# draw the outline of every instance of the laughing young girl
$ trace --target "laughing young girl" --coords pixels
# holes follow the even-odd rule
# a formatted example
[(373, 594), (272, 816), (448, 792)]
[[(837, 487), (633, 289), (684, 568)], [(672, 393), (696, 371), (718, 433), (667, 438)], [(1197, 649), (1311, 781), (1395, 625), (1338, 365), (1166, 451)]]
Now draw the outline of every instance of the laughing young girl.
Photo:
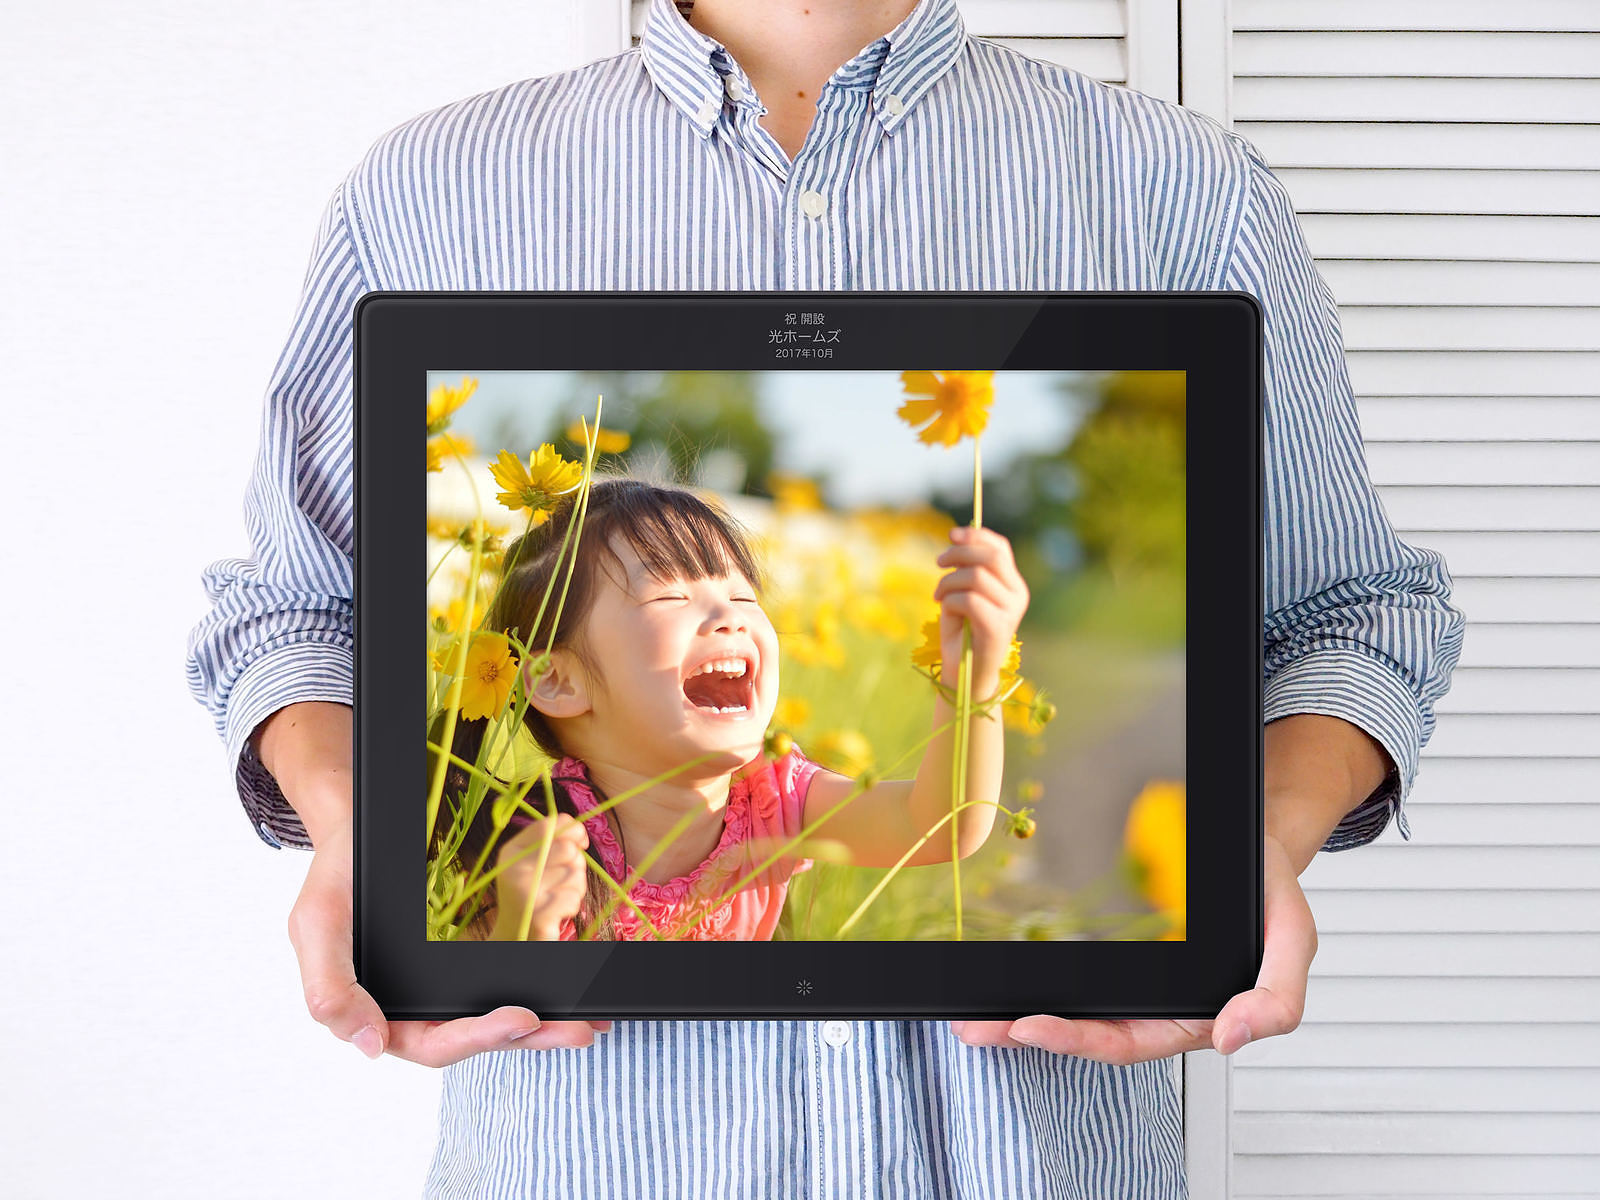
[[(527, 732), (551, 759), (557, 828), (534, 899), (529, 939), (570, 941), (589, 929), (599, 938), (770, 939), (777, 926), (790, 876), (812, 865), (807, 858), (788, 855), (758, 871), (779, 845), (810, 829), (857, 790), (857, 781), (821, 767), (792, 746), (773, 759), (763, 749), (779, 694), (779, 639), (760, 602), (764, 579), (744, 530), (729, 516), (689, 491), (624, 478), (594, 481), (566, 601), (538, 616), (575, 503), (574, 495), (505, 552), (511, 570), (500, 581), (483, 628), (516, 634), (528, 647), (551, 647), (549, 667), (536, 677), (523, 661)], [(1029, 596), (1006, 539), (990, 530), (957, 526), (937, 563), (948, 568), (932, 596), (940, 605), (941, 682), (954, 689), (965, 620), (972, 626), (972, 694), (978, 702), (993, 695)], [(935, 701), (934, 729), (914, 779), (871, 781), (817, 829), (817, 836), (842, 844), (853, 865), (891, 867), (951, 807), (954, 710), (942, 696)], [(513, 940), (532, 887), (542, 820), (516, 816), (483, 861), (516, 863), (496, 878), (495, 896), (462, 935)], [(958, 839), (962, 858), (983, 845), (992, 827), (1002, 781), (1003, 737), (998, 704), (973, 717), (966, 797), (979, 803), (961, 811)], [(586, 866), (586, 848), (620, 886), (686, 813), (696, 817), (627, 889), (637, 914)], [(487, 801), (480, 805), (457, 856), (473, 864), (497, 837)], [(452, 753), (474, 763), (488, 722), (458, 718)], [(449, 826), (467, 775), (455, 766), (447, 772), (437, 833)], [(906, 865), (949, 862), (952, 844), (945, 826)], [(666, 778), (602, 813), (585, 815), (606, 799), (657, 777)], [(543, 809), (541, 788), (527, 802)]]

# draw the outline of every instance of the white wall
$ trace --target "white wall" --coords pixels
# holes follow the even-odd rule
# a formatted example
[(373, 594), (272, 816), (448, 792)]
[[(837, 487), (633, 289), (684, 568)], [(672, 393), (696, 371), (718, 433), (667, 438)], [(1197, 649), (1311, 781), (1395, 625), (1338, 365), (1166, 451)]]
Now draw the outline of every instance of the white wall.
[(416, 112), (499, 84), (580, 64), (626, 45), (620, 20), (610, 50), (583, 40), (578, 0), (487, 0), (447, 5), (409, 0), (139, 0), (8, 6), (0, 53), (0, 357), (5, 373), (3, 742), (6, 848), (0, 1192), (13, 1197), (334, 1197), (418, 1195), (436, 1127), (438, 1073), (397, 1059), (369, 1061), (308, 1018), (285, 925), (309, 858), (262, 845), (242, 815), (217, 736), (183, 681), (184, 634), (207, 608), (198, 575), (210, 559), (248, 552), (240, 501), (257, 440), (263, 390), (290, 319), (322, 206), (342, 175), (377, 136)]

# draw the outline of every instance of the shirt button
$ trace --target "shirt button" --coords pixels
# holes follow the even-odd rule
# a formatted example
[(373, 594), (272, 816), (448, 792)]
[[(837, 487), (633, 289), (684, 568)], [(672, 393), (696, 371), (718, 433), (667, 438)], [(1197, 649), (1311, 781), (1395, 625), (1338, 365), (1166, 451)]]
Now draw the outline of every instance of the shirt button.
[(699, 116), (702, 121), (707, 121), (713, 119), (720, 111), (721, 106), (716, 101), (708, 99), (702, 106), (699, 112)]
[(884, 99), (884, 103), (887, 110), (890, 114), (898, 116), (904, 111), (904, 104), (899, 96), (891, 93), (886, 95)]
[(809, 190), (802, 193), (800, 197), (800, 206), (803, 213), (812, 218), (820, 217), (826, 209), (827, 201), (823, 195), (813, 190)]
[(823, 1038), (830, 1046), (841, 1047), (848, 1043), (851, 1037), (851, 1028), (846, 1022), (838, 1021), (827, 1021), (823, 1027)]
[(730, 75), (725, 78), (725, 86), (727, 94), (732, 100), (738, 101), (744, 98), (744, 91), (742, 86), (738, 79)]

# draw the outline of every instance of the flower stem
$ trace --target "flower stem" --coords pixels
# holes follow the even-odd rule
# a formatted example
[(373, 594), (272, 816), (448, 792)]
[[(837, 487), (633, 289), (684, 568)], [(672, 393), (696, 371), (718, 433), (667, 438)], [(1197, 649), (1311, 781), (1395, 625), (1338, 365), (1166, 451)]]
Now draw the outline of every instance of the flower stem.
[[(465, 680), (465, 669), (472, 632), (472, 618), (476, 603), (477, 589), (482, 563), (482, 539), (474, 536), (473, 541), (461, 636), (454, 656), (453, 675), (446, 703), (445, 723), (440, 739), (446, 747), (452, 744)], [(437, 761), (426, 801), (425, 851), (431, 844), (448, 764), (442, 756)], [(475, 517), (480, 524), (485, 522), (481, 500), (470, 470), (459, 450), (452, 451), (466, 475), (473, 494)]]
[[(731, 887), (726, 889), (713, 900), (710, 912), (719, 907), (730, 897), (761, 876), (766, 870), (814, 836), (819, 828), (863, 793), (864, 789), (857, 780), (848, 794), (829, 810), (804, 826), (800, 832), (782, 844), (764, 860), (750, 869)], [(929, 734), (913, 745), (896, 760), (884, 769), (885, 777), (891, 777), (918, 752), (951, 727), (952, 723), (937, 727)], [(684, 927), (681, 932), (691, 931), (707, 913), (703, 913)], [(888, 872), (891, 879), (898, 871), (898, 867)]]
[(991, 801), (973, 801), (964, 803), (958, 808), (953, 807), (951, 812), (942, 816), (896, 863), (878, 882), (852, 914), (839, 928), (835, 936), (840, 939), (850, 929), (897, 873), (916, 852), (947, 821), (955, 824), (960, 811), (968, 807), (991, 806), (1005, 811), (1003, 806)]
[(979, 439), (976, 435), (973, 440), (974, 450), (974, 483), (972, 528), (982, 527), (982, 480), (981, 453)]
[[(683, 815), (660, 841), (635, 865), (621, 885), (615, 889), (611, 898), (580, 936), (578, 940), (593, 940), (596, 931), (614, 912), (619, 901), (630, 896), (632, 888), (643, 879), (644, 873), (700, 815), (692, 809)], [(608, 872), (594, 859), (601, 874), (609, 878)]]
[[(962, 895), (960, 881), (960, 835), (959, 822), (953, 815), (965, 807), (969, 762), (972, 713), (972, 640), (970, 620), (963, 620), (962, 654), (957, 681), (957, 726), (953, 756), (954, 787), (952, 792), (951, 855), (955, 932), (955, 940), (963, 940)], [(982, 524), (982, 476), (980, 439), (976, 434), (973, 438), (973, 509), (972, 528), (979, 528)]]
[[(597, 452), (597, 441), (600, 425), (603, 396), (597, 395), (596, 418), (594, 435), (590, 437), (587, 428), (585, 432), (587, 440), (582, 489), (578, 497), (575, 536), (580, 542), (586, 517), (592, 481), (593, 467)], [(559, 625), (575, 565), (577, 552), (575, 543), (571, 559), (568, 563), (545, 651), (553, 650), (555, 630)], [(575, 534), (571, 523), (569, 523), (568, 534)]]
[(555, 835), (556, 813), (553, 791), (547, 771), (542, 777), (547, 803), (547, 820), (542, 832), (532, 886), (529, 890), (518, 918), (516, 941), (527, 941), (531, 928), (531, 918), (538, 899), (538, 891)]
[(963, 940), (962, 897), (960, 882), (959, 822), (955, 817), (966, 805), (967, 756), (967, 739), (971, 716), (971, 631), (969, 622), (963, 622), (963, 651), (958, 673), (956, 726), (954, 744), (952, 807), (950, 828), (955, 928), (955, 940)]
[(445, 550), (433, 567), (428, 572), (427, 581), (430, 585), (438, 570), (449, 557), (456, 548), (458, 543), (453, 543), (445, 549)]

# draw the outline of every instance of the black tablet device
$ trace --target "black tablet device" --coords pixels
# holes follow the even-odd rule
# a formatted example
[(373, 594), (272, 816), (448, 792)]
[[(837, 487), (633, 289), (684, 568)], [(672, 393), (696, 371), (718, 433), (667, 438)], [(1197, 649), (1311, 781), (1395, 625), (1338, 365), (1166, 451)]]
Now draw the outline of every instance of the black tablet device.
[[(1243, 292), (375, 293), (355, 309), (356, 677), (354, 958), (358, 979), (393, 1019), (444, 1019), (522, 1004), (546, 1018), (1013, 1018), (1029, 1015), (1208, 1018), (1256, 980), (1262, 951), (1262, 413), (1260, 308)], [(427, 399), (427, 437), (404, 413)]]

